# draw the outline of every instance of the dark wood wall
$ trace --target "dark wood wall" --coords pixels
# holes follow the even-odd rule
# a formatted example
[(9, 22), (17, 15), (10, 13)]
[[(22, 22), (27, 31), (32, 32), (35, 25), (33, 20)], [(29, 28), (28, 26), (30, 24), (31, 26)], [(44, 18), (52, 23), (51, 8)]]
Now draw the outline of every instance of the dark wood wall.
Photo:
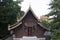
[(26, 16), (22, 19), (22, 24), (20, 25), (14, 30), (16, 38), (20, 38), (24, 36), (35, 36), (40, 37), (44, 37), (44, 33), (46, 30), (41, 27), (41, 26), (37, 24), (38, 22), (38, 21), (34, 16), (31, 11), (28, 11)]
[(16, 38), (20, 38), (24, 36), (35, 36), (40, 37), (44, 37), (44, 32), (47, 31), (39, 26), (35, 26), (37, 27), (33, 27), (30, 34), (28, 34), (29, 32), (28, 31), (28, 27), (16, 28), (15, 30), (15, 34)]

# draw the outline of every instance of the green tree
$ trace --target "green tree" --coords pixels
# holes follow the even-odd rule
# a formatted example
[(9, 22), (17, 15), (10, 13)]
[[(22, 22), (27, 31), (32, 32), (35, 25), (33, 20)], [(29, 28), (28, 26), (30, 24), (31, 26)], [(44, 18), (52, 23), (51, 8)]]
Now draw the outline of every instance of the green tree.
[(52, 0), (52, 3), (50, 4), (52, 11), (47, 15), (49, 16), (53, 16), (54, 20), (51, 25), (52, 33), (51, 37), (52, 35), (51, 39), (52, 37), (52, 40), (60, 40), (60, 0)]
[(44, 20), (43, 21), (42, 19), (41, 24), (47, 27), (48, 29), (50, 25), (50, 23), (48, 21)]
[[(8, 28), (8, 24), (14, 24), (17, 20), (18, 16), (22, 16), (22, 14), (23, 14), (25, 13), (23, 11), (21, 11), (21, 6), (17, 5), (20, 4), (21, 4), (22, 0), (15, 0), (17, 1), (11, 0), (0, 0), (0, 35), (3, 37), (7, 35), (8, 33), (9, 35)], [(22, 12), (23, 12), (23, 13), (20, 13)], [(4, 30), (3, 31), (3, 29), (4, 29)], [(20, 15), (19, 15), (19, 14), (20, 14)]]

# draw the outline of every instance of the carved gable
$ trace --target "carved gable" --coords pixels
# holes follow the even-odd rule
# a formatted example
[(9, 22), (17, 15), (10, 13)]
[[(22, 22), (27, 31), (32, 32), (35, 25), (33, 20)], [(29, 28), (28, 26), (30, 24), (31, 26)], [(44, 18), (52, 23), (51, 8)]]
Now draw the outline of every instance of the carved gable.
[(42, 25), (40, 23), (37, 18), (34, 14), (30, 8), (27, 13), (21, 18), (19, 22), (11, 26), (10, 25), (10, 30), (13, 30), (15, 34), (16, 38), (20, 38), (24, 36), (35, 36), (40, 37), (44, 37), (45, 30), (46, 31), (48, 31), (48, 29)]

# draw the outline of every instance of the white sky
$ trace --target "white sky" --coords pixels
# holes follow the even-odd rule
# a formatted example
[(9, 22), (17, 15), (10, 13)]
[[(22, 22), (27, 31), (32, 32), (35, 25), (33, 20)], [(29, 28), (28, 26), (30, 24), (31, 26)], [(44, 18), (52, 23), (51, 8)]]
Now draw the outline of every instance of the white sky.
[(29, 8), (29, 5), (31, 5), (31, 7), (37, 17), (40, 18), (40, 16), (44, 15), (50, 12), (51, 11), (47, 8), (51, 7), (47, 4), (49, 4), (51, 0), (24, 0), (21, 4), (21, 10), (25, 11), (26, 13)]

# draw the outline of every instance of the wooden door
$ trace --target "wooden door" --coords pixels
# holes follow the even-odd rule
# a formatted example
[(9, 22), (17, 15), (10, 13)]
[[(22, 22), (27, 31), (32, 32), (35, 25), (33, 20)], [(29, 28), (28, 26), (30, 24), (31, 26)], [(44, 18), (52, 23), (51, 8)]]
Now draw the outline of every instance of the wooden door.
[(32, 27), (28, 27), (28, 36), (32, 36)]

